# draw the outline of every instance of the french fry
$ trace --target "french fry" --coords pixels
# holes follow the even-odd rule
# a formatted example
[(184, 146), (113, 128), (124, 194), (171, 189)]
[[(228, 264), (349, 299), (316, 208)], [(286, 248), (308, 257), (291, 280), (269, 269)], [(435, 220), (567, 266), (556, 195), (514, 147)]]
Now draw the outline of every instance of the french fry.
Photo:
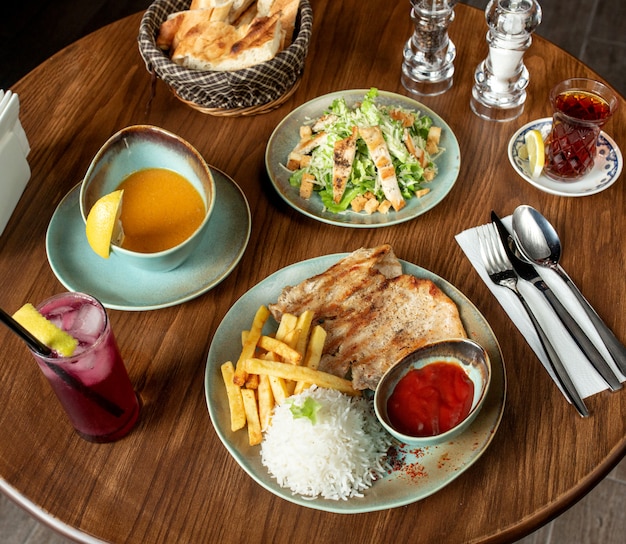
[(258, 346), (281, 357), (286, 362), (294, 364), (299, 364), (303, 356), (297, 351), (285, 343), (269, 336), (261, 336), (258, 343)]
[(253, 446), (261, 443), (262, 439), (262, 434), (259, 417), (255, 391), (250, 389), (241, 389), (246, 418), (248, 423), (247, 427), (248, 431), (249, 444)]
[(312, 384), (304, 382), (305, 381), (299, 381), (297, 382), (296, 382), (292, 393), (293, 395), (297, 395), (301, 393), (305, 390), (309, 388)]
[(281, 317), (280, 323), (275, 336), (277, 340), (283, 341), (287, 335), (296, 328), (297, 322), (297, 317), (292, 314), (285, 313)]
[[(292, 394), (291, 388), (287, 386), (287, 381), (282, 378), (275, 377), (273, 376), (269, 376), (269, 380), (272, 391), (274, 398), (276, 404), (281, 404), (286, 398)], [(272, 361), (276, 361), (277, 359), (276, 354), (269, 352), (264, 354), (262, 358)]]
[(268, 375), (269, 381), (276, 404), (282, 404), (286, 398), (290, 396), (290, 393), (286, 383), (286, 380), (282, 378)]
[(304, 366), (314, 369), (318, 368), (327, 335), (326, 331), (319, 324), (313, 328), (309, 342), (306, 351), (304, 359)]
[(250, 358), (243, 361), (243, 367), (248, 373), (263, 374), (279, 377), (294, 381), (303, 381), (314, 384), (320, 387), (334, 389), (353, 396), (360, 396), (361, 392), (353, 389), (351, 381), (333, 375), (328, 373), (302, 366), (296, 366), (286, 363), (271, 361), (255, 358)]
[[(290, 347), (295, 348), (300, 334), (297, 328), (298, 320), (297, 316), (285, 312), (281, 317), (278, 329), (276, 333), (276, 339), (285, 343)], [(282, 383), (274, 383), (275, 387), (280, 387), (280, 389), (285, 391), (286, 396), (291, 396), (295, 387), (295, 382), (288, 381), (281, 378), (276, 378), (282, 381)], [(279, 394), (279, 391), (275, 391), (275, 394)]]
[[(321, 358), (326, 337), (326, 332), (320, 325), (316, 325), (312, 330), (302, 365), (312, 369), (317, 369)], [(294, 389), (294, 394), (298, 394), (312, 385), (303, 381), (298, 381)]]
[(287, 333), (282, 340), (286, 344), (292, 348), (295, 349), (302, 331), (301, 329), (295, 328)]
[(257, 389), (259, 385), (260, 378), (259, 375), (255, 374), (248, 374), (246, 378), (245, 385), (244, 385), (246, 389)]
[(297, 352), (304, 356), (309, 338), (310, 329), (314, 315), (314, 312), (307, 310), (298, 317), (297, 325), (296, 328), (301, 330), (295, 348)]
[(233, 382), (233, 378), (235, 371), (233, 363), (229, 361), (221, 365), (221, 372), (226, 388), (230, 412), (231, 426), (231, 431), (236, 431), (242, 428), (246, 425), (246, 416), (240, 387)]
[(272, 412), (275, 404), (275, 401), (270, 382), (270, 377), (267, 375), (261, 375), (260, 377), (258, 389), (257, 388), (259, 418), (262, 431), (265, 431), (268, 427), (271, 421)]
[(269, 317), (270, 313), (267, 307), (262, 305), (257, 311), (251, 328), (247, 336), (243, 345), (241, 353), (236, 365), (233, 380), (236, 385), (242, 386), (246, 383), (247, 375), (243, 367), (243, 361), (250, 357), (254, 356), (257, 343), (261, 335), (262, 328)]

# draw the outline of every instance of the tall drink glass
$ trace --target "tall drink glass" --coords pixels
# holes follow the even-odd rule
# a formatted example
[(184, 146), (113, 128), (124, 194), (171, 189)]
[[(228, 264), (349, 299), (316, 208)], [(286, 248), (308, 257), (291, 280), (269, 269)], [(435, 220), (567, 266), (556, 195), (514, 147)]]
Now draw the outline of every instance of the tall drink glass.
[(546, 140), (545, 174), (554, 179), (562, 181), (573, 181), (581, 178), (593, 168), (597, 150), (597, 140), (602, 127), (614, 113), (618, 103), (616, 95), (602, 83), (587, 78), (572, 78), (558, 84), (551, 90), (550, 99), (554, 112), (552, 129)]
[(138, 397), (134, 391), (114, 338), (106, 311), (99, 301), (88, 295), (80, 293), (63, 293), (45, 300), (37, 308), (42, 315), (78, 340), (78, 346), (72, 356), (64, 357), (55, 352), (47, 356), (32, 352), (78, 434), (84, 439), (94, 442), (112, 442), (125, 436), (134, 426), (138, 419), (140, 409)]

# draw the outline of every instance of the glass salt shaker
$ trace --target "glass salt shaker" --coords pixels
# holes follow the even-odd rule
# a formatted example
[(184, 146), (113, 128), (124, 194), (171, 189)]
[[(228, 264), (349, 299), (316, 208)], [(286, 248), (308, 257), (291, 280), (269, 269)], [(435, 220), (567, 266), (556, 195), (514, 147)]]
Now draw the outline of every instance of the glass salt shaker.
[(523, 111), (529, 77), (529, 73), (523, 62), (523, 55), (532, 43), (531, 35), (542, 20), (542, 9), (536, 0), (490, 0), (485, 11), (485, 17), (489, 28), (486, 38), (489, 49), (488, 57), (478, 65), (475, 71), (470, 105), (475, 114), (484, 119), (498, 121), (509, 121), (518, 117)]
[(436, 95), (444, 93), (452, 86), (454, 69), (453, 62), (456, 56), (456, 48), (448, 36), (448, 28), (454, 17), (454, 6), (458, 0), (411, 0), (412, 7), (411, 18), (415, 26), (415, 31), (404, 47), (401, 81), (402, 85), (410, 92), (420, 95)]

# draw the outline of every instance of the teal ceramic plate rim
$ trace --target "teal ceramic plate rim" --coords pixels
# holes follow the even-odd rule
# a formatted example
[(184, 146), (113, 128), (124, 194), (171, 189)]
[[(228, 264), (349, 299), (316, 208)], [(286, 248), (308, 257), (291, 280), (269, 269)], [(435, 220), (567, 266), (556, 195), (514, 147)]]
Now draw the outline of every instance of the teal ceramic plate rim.
[(540, 190), (555, 195), (573, 197), (593, 195), (606, 189), (615, 183), (621, 174), (623, 166), (623, 160), (621, 152), (615, 141), (603, 131), (599, 134), (597, 147), (598, 153), (593, 168), (589, 173), (579, 180), (569, 182), (553, 180), (542, 173), (536, 180), (531, 177), (529, 172), (528, 159), (520, 158), (520, 148), (525, 145), (525, 134), (531, 130), (539, 130), (544, 141), (552, 129), (552, 118), (542, 118), (528, 123), (517, 130), (509, 141), (508, 152), (509, 161), (517, 173), (527, 182)]
[(179, 268), (166, 272), (153, 272), (141, 270), (124, 263), (114, 254), (105, 260), (96, 255), (91, 249), (86, 238), (84, 225), (79, 206), (79, 183), (66, 195), (55, 211), (48, 227), (46, 238), (46, 251), (52, 271), (64, 287), (71, 291), (83, 291), (99, 299), (106, 308), (133, 311), (158, 309), (183, 303), (199, 296), (213, 288), (228, 276), (240, 261), (247, 246), (251, 231), (251, 216), (249, 206), (244, 194), (236, 183), (224, 173), (211, 166), (216, 186), (216, 203), (203, 238), (190, 257)]
[[(261, 463), (259, 446), (249, 446), (246, 429), (233, 433), (230, 428), (229, 408), (220, 370), (221, 363), (237, 360), (242, 330), (248, 329), (259, 306), (275, 301), (285, 285), (294, 285), (307, 278), (322, 272), (347, 254), (336, 254), (311, 259), (291, 265), (276, 272), (245, 293), (228, 312), (215, 332), (208, 354), (205, 375), (205, 393), (209, 414), (219, 438), (237, 463), (262, 487), (285, 500), (310, 508), (337, 513), (362, 513), (403, 506), (424, 499), (448, 485), (480, 458), (490, 444), (501, 421), (506, 397), (506, 379), (501, 349), (488, 323), (471, 302), (452, 285), (436, 275), (418, 266), (402, 261), (403, 272), (434, 281), (459, 307), (461, 317), (470, 337), (484, 347), (489, 354), (492, 366), (492, 381), (484, 406), (468, 430), (445, 444), (416, 449), (405, 446), (395, 448), (391, 461), (396, 468), (364, 492), (364, 496), (343, 501), (320, 499), (313, 500), (294, 495), (287, 489), (281, 488)], [(276, 329), (276, 323), (266, 326), (266, 333)]]
[(349, 107), (361, 100), (369, 89), (364, 89), (340, 91), (324, 95), (305, 103), (291, 112), (277, 125), (269, 139), (265, 154), (266, 168), (271, 182), (278, 193), (287, 204), (307, 216), (325, 223), (352, 228), (373, 228), (390, 226), (414, 219), (438, 205), (447, 195), (454, 185), (459, 175), (461, 158), (459, 144), (451, 128), (438, 114), (422, 104), (406, 96), (379, 90), (377, 103), (389, 105), (398, 105), (418, 111), (431, 117), (435, 125), (442, 128), (441, 147), (445, 148), (445, 152), (435, 161), (439, 169), (439, 173), (429, 185), (431, 191), (423, 197), (410, 199), (402, 210), (396, 212), (392, 210), (386, 214), (376, 213), (369, 215), (363, 212), (359, 213), (348, 210), (339, 214), (326, 211), (318, 195), (313, 195), (308, 201), (299, 197), (299, 190), (289, 184), (290, 173), (285, 166), (288, 155), (299, 140), (299, 127), (309, 120), (319, 117), (335, 98), (344, 97)]

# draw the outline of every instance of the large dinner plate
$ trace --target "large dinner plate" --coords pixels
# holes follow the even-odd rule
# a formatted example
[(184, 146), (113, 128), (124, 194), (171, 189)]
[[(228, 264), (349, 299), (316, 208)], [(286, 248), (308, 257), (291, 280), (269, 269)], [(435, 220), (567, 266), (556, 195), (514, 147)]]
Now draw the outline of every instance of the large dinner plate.
[(265, 159), (268, 174), (273, 185), (280, 196), (291, 206), (305, 215), (325, 223), (346, 227), (363, 228), (385, 227), (413, 219), (433, 208), (442, 201), (452, 188), (458, 176), (460, 167), (460, 149), (457, 139), (448, 124), (435, 112), (418, 102), (405, 96), (380, 90), (376, 100), (379, 104), (400, 106), (417, 111), (432, 118), (434, 125), (441, 127), (442, 131), (440, 146), (446, 150), (435, 160), (438, 167), (438, 174), (429, 185), (431, 191), (423, 197), (410, 199), (402, 210), (397, 212), (393, 210), (385, 214), (375, 213), (369, 215), (364, 212), (357, 213), (350, 210), (340, 213), (332, 213), (326, 210), (319, 196), (315, 194), (307, 201), (299, 196), (299, 189), (289, 184), (290, 171), (285, 167), (288, 155), (298, 142), (300, 126), (322, 115), (336, 98), (344, 97), (348, 106), (352, 106), (363, 99), (368, 90), (348, 90), (323, 95), (300, 106), (287, 115), (274, 130), (268, 142)]
[[(506, 392), (506, 381), (501, 350), (489, 324), (468, 299), (452, 285), (434, 274), (413, 264), (402, 261), (403, 272), (434, 281), (459, 307), (461, 317), (470, 337), (486, 348), (492, 362), (492, 381), (484, 407), (467, 431), (452, 441), (443, 445), (417, 449), (398, 447), (391, 459), (394, 469), (364, 492), (364, 497), (338, 501), (319, 498), (313, 500), (292, 494), (290, 490), (280, 487), (261, 463), (260, 446), (249, 446), (246, 429), (232, 433), (230, 426), (230, 418), (227, 398), (220, 370), (221, 363), (237, 360), (241, 343), (241, 331), (248, 329), (259, 306), (276, 301), (283, 288), (322, 272), (347, 254), (334, 254), (297, 263), (280, 270), (267, 278), (243, 295), (226, 315), (216, 331), (209, 351), (205, 374), (205, 393), (209, 413), (218, 436), (234, 459), (258, 484), (279, 497), (305, 507), (337, 513), (362, 513), (402, 506), (418, 501), (436, 492), (451, 483), (481, 457), (493, 439), (503, 414)], [(276, 324), (266, 326), (265, 334), (275, 330)]]

